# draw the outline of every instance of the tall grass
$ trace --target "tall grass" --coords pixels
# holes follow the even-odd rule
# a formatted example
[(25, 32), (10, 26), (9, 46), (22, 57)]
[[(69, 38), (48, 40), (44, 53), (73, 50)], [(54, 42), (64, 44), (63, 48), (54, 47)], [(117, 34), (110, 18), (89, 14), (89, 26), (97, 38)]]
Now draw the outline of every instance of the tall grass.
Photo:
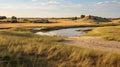
[(64, 37), (50, 36), (41, 36), (35, 35), (31, 33), (30, 32), (23, 29), (17, 29), (19, 28), (15, 29), (14, 29), (6, 31), (0, 31), (0, 67), (119, 67), (120, 65), (120, 56), (119, 54), (115, 54), (111, 53), (98, 51), (87, 49), (76, 47), (66, 45), (60, 42), (64, 40)]
[(110, 26), (106, 27), (103, 27), (97, 28), (93, 30), (90, 32), (89, 32), (86, 34), (84, 35), (96, 36), (100, 36), (105, 39), (110, 40), (120, 41), (120, 26)]

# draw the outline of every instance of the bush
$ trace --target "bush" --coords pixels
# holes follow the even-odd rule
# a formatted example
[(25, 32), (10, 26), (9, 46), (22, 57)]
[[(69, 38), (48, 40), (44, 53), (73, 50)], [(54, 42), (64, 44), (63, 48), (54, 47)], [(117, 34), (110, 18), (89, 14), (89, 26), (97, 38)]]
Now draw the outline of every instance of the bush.
[(23, 19), (23, 22), (28, 22), (30, 20), (26, 19)]
[(0, 16), (0, 19), (6, 19), (8, 17), (4, 16)]
[(35, 20), (34, 23), (49, 23), (49, 20), (45, 19), (40, 19), (42, 20)]
[(17, 17), (13, 16), (12, 15), (11, 22), (13, 23), (17, 23)]
[(85, 15), (81, 15), (81, 18), (85, 18)]
[(78, 18), (77, 17), (73, 17), (72, 20), (77, 20)]

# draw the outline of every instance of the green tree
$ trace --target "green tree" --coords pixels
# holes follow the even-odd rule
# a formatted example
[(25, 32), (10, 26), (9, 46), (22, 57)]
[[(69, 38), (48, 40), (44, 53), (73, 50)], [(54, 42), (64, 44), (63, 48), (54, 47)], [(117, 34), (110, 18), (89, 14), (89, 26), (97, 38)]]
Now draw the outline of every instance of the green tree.
[(81, 18), (85, 18), (85, 15), (81, 15), (80, 19)]
[(13, 16), (11, 18), (11, 22), (13, 23), (17, 23), (17, 17)]
[(0, 16), (0, 19), (6, 19), (8, 17), (4, 16)]
[(77, 20), (79, 18), (77, 17), (73, 17), (72, 20)]

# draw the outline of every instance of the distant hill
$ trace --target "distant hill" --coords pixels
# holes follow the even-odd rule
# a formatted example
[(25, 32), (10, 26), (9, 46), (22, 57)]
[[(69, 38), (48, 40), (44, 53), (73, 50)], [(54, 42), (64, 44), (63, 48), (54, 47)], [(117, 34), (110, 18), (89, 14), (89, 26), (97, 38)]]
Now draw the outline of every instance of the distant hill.
[(79, 22), (87, 22), (91, 23), (98, 22), (111, 22), (111, 20), (107, 18), (104, 18), (96, 16), (87, 16), (83, 18), (76, 20)]

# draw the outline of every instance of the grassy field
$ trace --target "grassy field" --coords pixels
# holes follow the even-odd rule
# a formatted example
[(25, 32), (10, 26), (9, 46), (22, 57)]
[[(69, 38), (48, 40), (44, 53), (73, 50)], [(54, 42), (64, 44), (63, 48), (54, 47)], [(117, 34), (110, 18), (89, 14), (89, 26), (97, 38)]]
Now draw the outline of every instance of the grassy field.
[(2, 31), (0, 31), (0, 67), (119, 67), (120, 65), (120, 56), (119, 54), (115, 54), (107, 52), (104, 52), (93, 50), (77, 47), (69, 46), (62, 43), (60, 42), (63, 41), (65, 37), (52, 36), (41, 36), (35, 35), (32, 33), (28, 31), (30, 30), (19, 28), (13, 28), (13, 29)]
[(99, 36), (105, 39), (110, 40), (120, 41), (120, 26), (106, 26), (108, 27), (103, 27), (97, 28), (93, 30), (90, 32), (89, 32), (86, 34), (84, 35), (95, 36)]
[(60, 27), (58, 28), (63, 27), (70, 27), (83, 26), (109, 26), (116, 25), (120, 25), (119, 21), (120, 21), (120, 20), (113, 20), (112, 22), (102, 22), (96, 23), (98, 22), (94, 23), (96, 22), (92, 23), (90, 23), (83, 21), (79, 20), (81, 21), (77, 20), (73, 20), (65, 19), (52, 19), (51, 21), (51, 19), (48, 21), (53, 22), (55, 23), (32, 23), (25, 21), (27, 22), (21, 23), (4, 23), (6, 22), (0, 23), (0, 28), (5, 28), (18, 27), (42, 27), (40, 26), (44, 27), (42, 26), (47, 27)]

